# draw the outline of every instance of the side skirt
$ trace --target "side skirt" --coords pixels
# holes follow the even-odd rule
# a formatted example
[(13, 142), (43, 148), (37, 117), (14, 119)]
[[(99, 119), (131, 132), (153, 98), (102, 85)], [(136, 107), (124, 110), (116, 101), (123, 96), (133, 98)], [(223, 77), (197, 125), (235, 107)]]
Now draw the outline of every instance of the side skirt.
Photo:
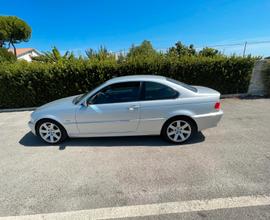
[(126, 136), (137, 136), (154, 135), (160, 135), (160, 133), (154, 132), (129, 132), (121, 133), (115, 132), (117, 133), (109, 133), (99, 134), (101, 133), (97, 134), (93, 133), (89, 134), (69, 134), (69, 137), (75, 137), (73, 138), (80, 137), (109, 137)]

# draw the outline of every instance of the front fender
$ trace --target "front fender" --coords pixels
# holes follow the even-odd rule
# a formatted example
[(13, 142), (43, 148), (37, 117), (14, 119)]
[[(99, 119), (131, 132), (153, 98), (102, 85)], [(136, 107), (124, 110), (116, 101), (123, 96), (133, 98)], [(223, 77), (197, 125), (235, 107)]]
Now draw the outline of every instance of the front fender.
[(37, 117), (36, 118), (33, 123), (34, 123), (34, 127), (36, 127), (37, 122), (43, 119), (50, 119), (55, 121), (62, 125), (65, 129), (68, 135), (68, 136), (72, 136), (78, 134), (78, 130), (77, 125), (75, 121), (67, 120), (63, 120), (60, 118), (54, 115), (49, 114), (45, 114)]
[(47, 114), (49, 115), (45, 115), (39, 116), (36, 118), (35, 118), (34, 122), (35, 126), (37, 122), (43, 119), (49, 119), (53, 120), (57, 122), (63, 126), (64, 126), (64, 125), (61, 120), (57, 117), (53, 115)]

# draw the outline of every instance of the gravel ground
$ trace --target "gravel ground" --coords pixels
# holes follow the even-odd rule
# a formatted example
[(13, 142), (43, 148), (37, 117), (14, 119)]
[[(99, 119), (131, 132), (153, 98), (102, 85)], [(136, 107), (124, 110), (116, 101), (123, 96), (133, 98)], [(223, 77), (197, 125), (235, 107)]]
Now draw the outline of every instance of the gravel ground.
[[(19, 112), (0, 113), (0, 216), (23, 215), (30, 214), (60, 212), (98, 208), (193, 200), (201, 200), (217, 198), (256, 195), (270, 195), (270, 99), (223, 99), (222, 104), (224, 116), (218, 127), (203, 131), (190, 143), (180, 146), (171, 146), (158, 137), (129, 137), (72, 139), (58, 146), (48, 146), (30, 133), (27, 124), (31, 111)], [(270, 207), (266, 206), (252, 207), (167, 215), (137, 218), (135, 219), (270, 219)]]

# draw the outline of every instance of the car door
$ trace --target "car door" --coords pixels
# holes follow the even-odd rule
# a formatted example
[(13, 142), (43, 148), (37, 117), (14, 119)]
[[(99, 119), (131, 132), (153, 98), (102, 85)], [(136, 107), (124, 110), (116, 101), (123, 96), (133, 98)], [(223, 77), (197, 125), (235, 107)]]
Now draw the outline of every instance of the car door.
[(87, 100), (88, 104), (87, 107), (82, 106), (77, 110), (76, 114), (76, 118), (77, 124), (80, 134), (98, 135), (113, 135), (119, 133), (123, 133), (136, 132), (139, 121), (140, 111), (140, 104), (139, 100), (140, 94), (140, 82), (124, 82), (122, 83), (117, 83), (107, 86), (99, 91)]
[(161, 128), (164, 123), (166, 119), (167, 114), (172, 111), (175, 107), (175, 99), (179, 96), (179, 92), (168, 86), (157, 82), (147, 81), (149, 82), (143, 82), (142, 90), (140, 110), (140, 123), (138, 127), (138, 132), (142, 133), (153, 134), (157, 134), (160, 132)]

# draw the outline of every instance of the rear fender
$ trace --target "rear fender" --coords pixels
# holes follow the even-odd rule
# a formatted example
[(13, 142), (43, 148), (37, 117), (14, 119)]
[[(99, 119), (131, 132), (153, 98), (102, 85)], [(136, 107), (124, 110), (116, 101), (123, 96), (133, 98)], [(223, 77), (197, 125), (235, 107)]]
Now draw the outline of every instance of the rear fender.
[(169, 114), (167, 119), (177, 116), (187, 116), (193, 118), (194, 114), (195, 116), (194, 112), (187, 110), (177, 110), (175, 111), (174, 111)]

